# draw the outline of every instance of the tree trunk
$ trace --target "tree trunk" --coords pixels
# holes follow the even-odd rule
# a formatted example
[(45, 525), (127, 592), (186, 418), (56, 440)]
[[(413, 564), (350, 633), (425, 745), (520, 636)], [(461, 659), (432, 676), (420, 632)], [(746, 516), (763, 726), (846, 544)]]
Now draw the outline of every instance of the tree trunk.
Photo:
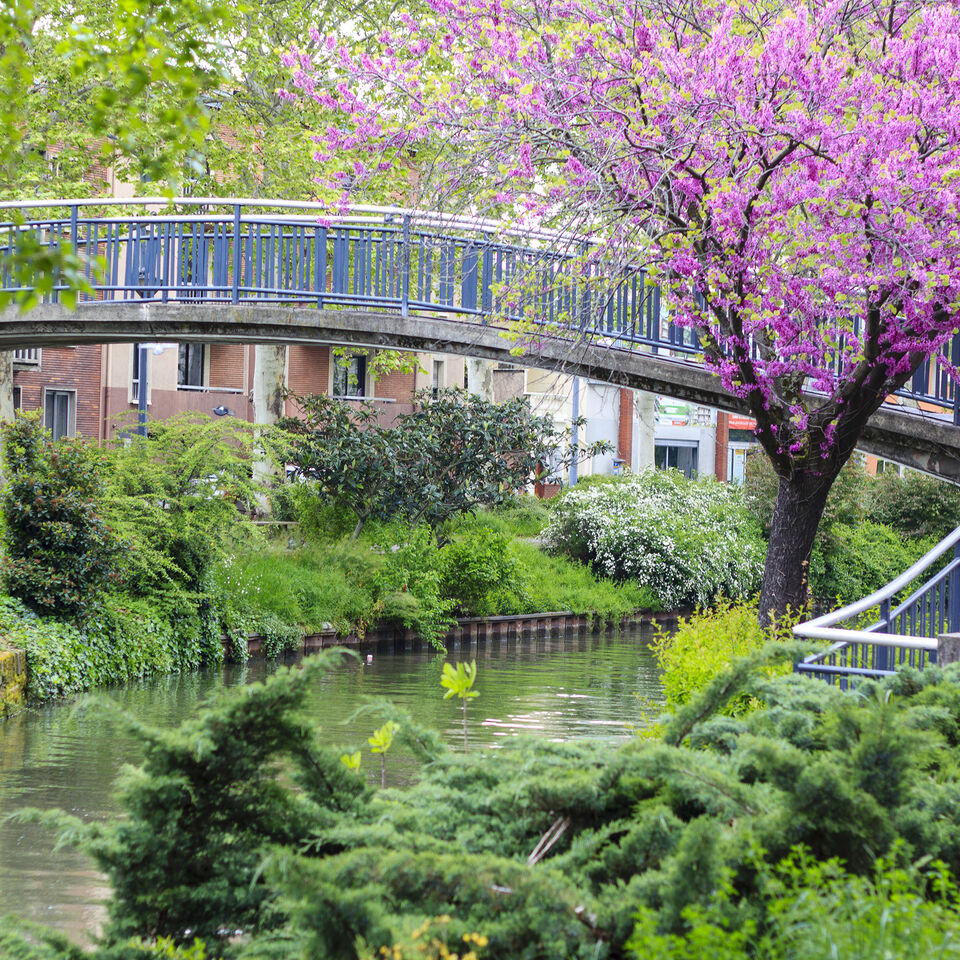
[(798, 472), (791, 479), (780, 477), (762, 583), (759, 607), (761, 624), (767, 626), (790, 611), (798, 611), (807, 605), (809, 562), (818, 527), (836, 473), (818, 476), (805, 472)]

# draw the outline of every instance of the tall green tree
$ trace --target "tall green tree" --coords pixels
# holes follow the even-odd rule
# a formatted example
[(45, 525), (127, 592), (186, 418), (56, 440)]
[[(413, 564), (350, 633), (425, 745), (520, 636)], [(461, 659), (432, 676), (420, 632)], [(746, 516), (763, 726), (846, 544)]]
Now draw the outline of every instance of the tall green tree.
[(86, 180), (94, 160), (103, 160), (129, 181), (152, 181), (160, 190), (181, 180), (184, 162), (201, 149), (211, 123), (214, 95), (227, 79), (227, 63), (221, 38), (235, 28), (236, 12), (225, 0), (44, 0), (3, 0), (0, 22), (0, 91), (3, 95), (0, 137), (1, 195), (5, 198), (49, 197), (95, 193), (99, 184)]

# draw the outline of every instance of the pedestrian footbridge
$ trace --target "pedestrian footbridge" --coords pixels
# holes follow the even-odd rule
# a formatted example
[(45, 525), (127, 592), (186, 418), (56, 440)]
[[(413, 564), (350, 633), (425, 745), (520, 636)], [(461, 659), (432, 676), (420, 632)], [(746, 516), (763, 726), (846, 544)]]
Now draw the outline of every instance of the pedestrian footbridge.
[[(659, 289), (647, 284), (643, 270), (615, 269), (590, 258), (590, 243), (555, 233), (511, 230), (491, 222), (400, 209), (359, 207), (346, 216), (331, 217), (317, 204), (243, 199), (138, 198), (127, 200), (55, 200), (0, 204), (0, 249), (8, 254), (40, 247), (67, 247), (78, 257), (89, 288), (71, 308), (62, 302), (68, 285), (54, 285), (28, 313), (11, 307), (0, 315), (0, 350), (106, 342), (178, 341), (335, 344), (418, 350), (489, 358), (570, 373), (742, 413), (744, 402), (723, 390), (717, 378), (704, 367), (695, 331), (672, 324), (661, 309)], [(861, 446), (868, 451), (960, 482), (960, 390), (930, 362), (867, 425)], [(7, 269), (2, 279), (4, 291), (18, 293), (35, 286), (28, 270)], [(960, 363), (960, 337), (946, 348), (954, 365)]]

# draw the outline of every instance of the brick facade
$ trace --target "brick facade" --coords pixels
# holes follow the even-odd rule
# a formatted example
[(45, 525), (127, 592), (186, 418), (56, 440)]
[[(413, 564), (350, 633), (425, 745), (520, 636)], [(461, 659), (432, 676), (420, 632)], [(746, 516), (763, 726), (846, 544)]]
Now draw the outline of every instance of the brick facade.
[(209, 346), (209, 382), (212, 387), (223, 387), (241, 389), (245, 389), (245, 344), (214, 344)]
[(75, 434), (101, 439), (103, 417), (101, 384), (102, 380), (102, 363), (104, 346), (98, 345), (85, 345), (76, 347), (46, 347), (42, 349), (40, 367), (14, 368), (14, 389), (19, 388), (20, 410), (29, 411), (44, 408), (46, 390), (63, 390), (75, 393)]
[(287, 381), (290, 391), (300, 395), (327, 393), (329, 388), (330, 364), (330, 347), (296, 344), (288, 347)]
[[(17, 365), (13, 380), (23, 411), (43, 407), (45, 390), (52, 389), (75, 392), (73, 433), (99, 440), (108, 439), (136, 421), (137, 405), (132, 387), (133, 346), (128, 343), (60, 348), (43, 348), (39, 368)], [(190, 410), (210, 415), (216, 407), (224, 407), (241, 419), (253, 421), (252, 395), (255, 347), (241, 344), (210, 344), (207, 353), (205, 387), (197, 390), (180, 388), (176, 383), (177, 351), (172, 349), (149, 359), (148, 411), (150, 419), (164, 419)], [(295, 344), (287, 348), (287, 382), (292, 392), (299, 394), (327, 393), (330, 388), (331, 348), (327, 346)], [(382, 425), (393, 426), (398, 415), (411, 411), (418, 379), (416, 373), (394, 372), (367, 386)], [(289, 399), (286, 405), (286, 415), (297, 415), (296, 405)]]
[(634, 394), (633, 389), (621, 388), (619, 392), (618, 452), (619, 458), (625, 464), (628, 469), (632, 463), (633, 449)]
[(376, 384), (375, 394), (379, 398), (389, 399), (409, 404), (415, 391), (416, 373), (406, 373), (394, 371), (381, 378)]

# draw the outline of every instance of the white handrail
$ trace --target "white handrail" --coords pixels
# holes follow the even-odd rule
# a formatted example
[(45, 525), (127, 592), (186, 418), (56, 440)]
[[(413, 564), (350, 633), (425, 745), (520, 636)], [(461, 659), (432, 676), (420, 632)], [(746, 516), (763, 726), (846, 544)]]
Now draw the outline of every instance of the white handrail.
[(936, 649), (936, 641), (927, 638), (907, 637), (902, 635), (870, 633), (866, 631), (839, 629), (833, 625), (863, 613), (889, 599), (898, 593), (947, 551), (960, 543), (960, 527), (936, 545), (898, 577), (880, 589), (858, 601), (809, 621), (797, 625), (792, 629), (795, 636), (805, 639), (830, 640), (847, 640), (851, 642), (869, 642), (877, 645), (909, 647), (919, 649)]

